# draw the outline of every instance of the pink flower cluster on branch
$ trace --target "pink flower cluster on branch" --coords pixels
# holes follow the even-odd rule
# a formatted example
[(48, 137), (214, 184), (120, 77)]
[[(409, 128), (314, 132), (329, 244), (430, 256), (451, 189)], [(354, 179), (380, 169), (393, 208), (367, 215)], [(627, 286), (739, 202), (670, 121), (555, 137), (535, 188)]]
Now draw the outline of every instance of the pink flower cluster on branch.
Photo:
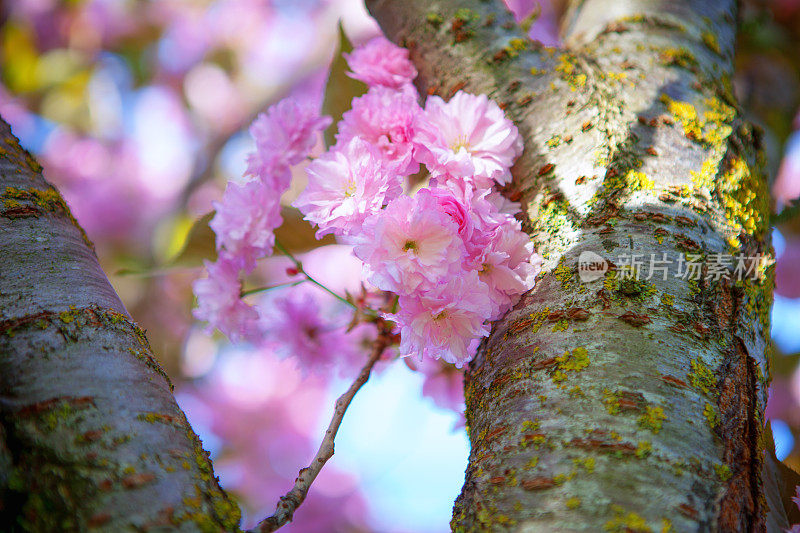
[[(290, 185), (292, 167), (307, 157), (319, 134), (331, 121), (289, 99), (275, 105), (255, 121), (250, 130), (256, 141), (256, 151), (248, 157), (247, 182), (229, 184), (210, 224), (217, 236), (218, 261), (207, 264), (208, 278), (194, 282), (199, 304), (194, 315), (227, 334), (233, 341), (244, 340), (276, 353), (296, 356), (303, 373), (326, 371), (334, 365), (344, 370), (362, 367), (347, 393), (341, 397), (324, 440), (310, 466), (301, 470), (294, 487), (281, 500), (277, 512), (259, 524), (259, 530), (273, 531), (291, 519), (323, 464), (332, 454), (335, 435), (348, 404), (391, 344), (401, 356), (416, 356), (420, 363), (413, 365), (426, 375), (425, 393), (456, 409), (461, 409), (460, 372), (446, 363), (460, 368), (472, 358), (481, 339), (489, 335), (489, 322), (500, 318), (534, 282), (540, 261), (516, 217), (521, 208), (493, 190), (494, 185), (511, 182), (510, 168), (523, 149), (517, 128), (489, 98), (459, 92), (448, 102), (432, 95), (423, 107), (411, 80), (417, 75), (406, 51), (378, 37), (347, 56), (352, 76), (368, 84), (367, 93), (355, 98), (337, 128), (336, 143), (306, 167), (308, 183), (293, 204), (317, 229), (316, 238), (332, 235), (352, 249), (351, 259), (360, 261), (359, 288), (348, 287), (345, 296), (310, 274), (301, 261), (276, 242), (274, 231), (281, 225), (280, 198)], [(271, 255), (277, 246), (291, 263), (285, 275), (270, 275), (275, 285), (243, 291), (240, 277), (254, 272), (257, 261)], [(242, 301), (242, 295), (308, 281), (290, 292), (264, 295), (254, 307)], [(319, 296), (327, 295), (339, 314), (325, 312)], [(340, 312), (345, 306), (352, 307), (352, 320)], [(348, 269), (346, 260), (326, 267)], [(267, 271), (278, 257), (264, 262)]]
[[(431, 95), (423, 108), (411, 82), (417, 74), (405, 51), (379, 36), (347, 56), (352, 76), (368, 84), (368, 93), (353, 99), (351, 110), (343, 114), (334, 146), (307, 166), (308, 185), (293, 204), (318, 229), (317, 238), (330, 234), (353, 246), (355, 256), (362, 261), (366, 294), (385, 292), (397, 298), (377, 298), (392, 303), (378, 313), (395, 324), (400, 335), (399, 354), (440, 359), (460, 367), (471, 359), (481, 338), (489, 334), (488, 322), (500, 318), (533, 283), (540, 263), (516, 216), (520, 209), (491, 188), (511, 181), (510, 168), (522, 151), (522, 142), (516, 127), (496, 104), (484, 96), (458, 92), (448, 101)], [(209, 273), (226, 272), (224, 280), (201, 280), (195, 284), (200, 304), (195, 314), (233, 337), (247, 339), (253, 323), (251, 308), (235, 297), (231, 268), (251, 273), (257, 260), (270, 254), (274, 245), (274, 229), (281, 225), (279, 195), (289, 187), (290, 167), (306, 158), (318, 132), (330, 122), (290, 100), (277, 104), (256, 120), (250, 130), (258, 148), (248, 159), (248, 183), (230, 184), (211, 224), (217, 236), (220, 263), (231, 266), (209, 268)], [(294, 344), (292, 350), (311, 366), (329, 362), (311, 353), (321, 339), (335, 334), (303, 310), (314, 309), (314, 301), (304, 301), (299, 307), (279, 299), (283, 314), (298, 327), (284, 326), (284, 332), (313, 331), (316, 336)], [(236, 316), (246, 318), (247, 326), (238, 324)]]
[[(330, 233), (355, 244), (354, 254), (365, 263), (364, 276), (373, 287), (398, 295), (399, 309), (386, 315), (400, 328), (400, 354), (442, 359), (460, 367), (472, 358), (478, 339), (489, 334), (487, 322), (499, 318), (533, 282), (539, 267), (531, 243), (514, 216), (520, 209), (491, 190), (492, 185), (510, 182), (510, 167), (523, 150), (517, 128), (504, 115), (501, 109), (484, 95), (476, 96), (459, 91), (448, 103), (436, 96), (429, 97), (424, 109), (418, 105), (418, 97), (410, 82), (415, 73), (405, 51), (378, 37), (348, 57), (354, 76), (372, 85), (366, 95), (354, 99), (352, 109), (343, 116), (336, 145), (308, 168), (309, 185), (294, 205), (320, 228), (319, 234)], [(411, 194), (407, 180), (424, 164), (429, 174), (429, 185)], [(351, 171), (355, 164), (362, 172)]]

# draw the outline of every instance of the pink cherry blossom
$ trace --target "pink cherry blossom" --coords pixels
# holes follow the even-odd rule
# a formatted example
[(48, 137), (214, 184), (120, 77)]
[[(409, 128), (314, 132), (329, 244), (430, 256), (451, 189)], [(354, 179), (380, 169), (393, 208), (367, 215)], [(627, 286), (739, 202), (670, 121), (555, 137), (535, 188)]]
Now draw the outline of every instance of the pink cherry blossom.
[(221, 259), (214, 264), (206, 260), (205, 265), (208, 276), (194, 282), (193, 287), (197, 300), (197, 307), (192, 314), (198, 319), (208, 322), (208, 328), (209, 334), (215, 327), (225, 334), (234, 342), (242, 340), (252, 340), (258, 337), (258, 314), (254, 308), (242, 301), (240, 296), (241, 284), (238, 278), (239, 270), (238, 266), (229, 260)]
[(528, 32), (528, 37), (538, 41), (547, 46), (557, 46), (561, 44), (559, 36), (559, 19), (558, 6), (557, 2), (536, 0), (504, 0), (507, 7), (513, 13), (516, 20), (521, 21), (530, 15), (536, 10), (538, 14), (532, 24)]
[(515, 218), (517, 214), (521, 213), (521, 207), (520, 203), (511, 201), (497, 191), (491, 190), (483, 197), (492, 208), (486, 212), (478, 210), (479, 215), (481, 215), (485, 218), (491, 218), (495, 220), (503, 219), (503, 221)]
[(307, 157), (318, 138), (318, 133), (331, 125), (331, 117), (320, 116), (316, 108), (308, 103), (301, 103), (293, 98), (287, 98), (270, 107), (265, 113), (260, 114), (252, 124), (249, 131), (256, 143), (256, 151), (249, 155), (247, 173), (273, 184), (282, 189), (288, 188), (290, 175), (288, 167), (297, 164)]
[(440, 209), (450, 217), (456, 224), (458, 228), (458, 234), (466, 244), (471, 240), (475, 231), (475, 226), (472, 219), (471, 210), (470, 199), (462, 195), (457, 196), (451, 188), (436, 187), (432, 187), (429, 192), (437, 202)]
[[(522, 293), (532, 287), (540, 260), (515, 217), (521, 207), (491, 189), (494, 182), (505, 183), (510, 179), (510, 167), (523, 149), (517, 129), (496, 104), (485, 97), (458, 92), (448, 103), (431, 96), (424, 111), (417, 104), (417, 94), (409, 82), (416, 74), (407, 58), (407, 52), (378, 37), (348, 57), (354, 76), (372, 85), (366, 94), (355, 99), (338, 126), (337, 145), (307, 166), (308, 185), (293, 204), (318, 228), (317, 238), (332, 233), (352, 244), (354, 255), (364, 262), (362, 276), (373, 286), (355, 291), (379, 306), (389, 301), (374, 289), (398, 294), (400, 309), (393, 317), (401, 334), (400, 355), (414, 354), (461, 365), (473, 357), (481, 337), (488, 335), (487, 323), (508, 310)], [(251, 271), (256, 259), (269, 254), (274, 243), (273, 229), (280, 223), (278, 196), (289, 185), (290, 167), (308, 154), (317, 131), (328, 123), (290, 99), (272, 107), (252, 125), (258, 150), (250, 156), (248, 172), (260, 178), (242, 186), (230, 186), (211, 226), (217, 231), (221, 259)], [(271, 334), (270, 348), (299, 357), (303, 369), (357, 368), (367, 343), (375, 336), (364, 327), (349, 335), (344, 332), (346, 314), (321, 300), (302, 286), (277, 299), (273, 293), (260, 299), (261, 327)], [(420, 162), (428, 166), (432, 184), (411, 196), (403, 195), (403, 178), (418, 171)], [(272, 197), (264, 192), (275, 188)]]
[(441, 360), (436, 360), (425, 358), (419, 361), (412, 358), (406, 358), (405, 362), (408, 367), (423, 374), (425, 378), (422, 389), (423, 395), (432, 399), (437, 406), (444, 409), (449, 409), (464, 414), (463, 371)]
[[(260, 300), (261, 322), (266, 341), (265, 346), (282, 356), (295, 358), (300, 369), (306, 374), (316, 374), (329, 373), (333, 368), (343, 377), (353, 377), (364, 364), (377, 336), (377, 331), (373, 324), (362, 323), (347, 331), (352, 316), (344, 304), (314, 285), (307, 284), (266, 296)], [(392, 350), (388, 350), (383, 359), (389, 359)]]
[(436, 183), (437, 187), (447, 189), (462, 203), (467, 206), (475, 225), (486, 229), (490, 229), (498, 225), (503, 224), (510, 220), (514, 220), (516, 215), (521, 211), (520, 203), (512, 202), (498, 192), (490, 188), (477, 187), (472, 182), (447, 175), (443, 175), (431, 180)]
[(264, 325), (270, 339), (270, 345), (279, 354), (296, 357), (303, 371), (311, 370), (317, 372), (329, 369), (335, 362), (343, 343), (344, 329), (323, 317), (319, 300), (316, 296), (317, 288), (298, 287), (266, 302), (262, 302), (263, 307), (268, 308)]
[(460, 368), (472, 358), (471, 344), (474, 339), (488, 336), (489, 329), (485, 322), (492, 311), (492, 305), (488, 295), (489, 289), (487, 285), (479, 280), (476, 271), (469, 271), (457, 276), (452, 276), (444, 283), (438, 285), (428, 291), (399, 297), (400, 311), (390, 317), (398, 323), (401, 333), (399, 351), (401, 356), (417, 355), (440, 359), (453, 364)]
[(337, 135), (337, 145), (344, 144), (354, 137), (359, 137), (378, 147), (386, 163), (395, 167), (398, 174), (406, 176), (419, 172), (419, 163), (413, 158), (414, 146), (412, 141), (416, 116), (422, 111), (414, 97), (405, 92), (384, 87), (377, 86), (370, 89), (365, 95), (353, 100), (351, 110), (344, 113)]
[(397, 89), (409, 84), (418, 74), (413, 64), (409, 61), (408, 50), (397, 46), (382, 36), (377, 36), (362, 46), (355, 48), (352, 53), (344, 55), (351, 70), (348, 75), (371, 86), (378, 85)]
[(797, 265), (800, 264), (800, 238), (795, 237), (790, 235), (786, 240), (786, 245), (782, 254), (778, 257), (775, 267), (775, 292), (787, 298), (800, 298), (800, 277), (797, 273)]
[(326, 116), (320, 116), (316, 108), (308, 103), (301, 103), (292, 98), (287, 98), (270, 107), (265, 113), (260, 114), (250, 127), (250, 132), (256, 142), (257, 149), (262, 152), (268, 152), (282, 156), (289, 165), (297, 164), (306, 157), (317, 140), (317, 134), (331, 124), (331, 118)]
[(491, 288), (489, 294), (495, 308), (489, 319), (494, 320), (507, 311), (519, 295), (533, 287), (535, 275), (539, 272), (539, 256), (533, 253), (533, 246), (528, 237), (521, 229), (521, 224), (511, 216), (500, 212), (498, 206), (502, 208), (508, 207), (499, 201), (503, 197), (486, 189), (474, 191), (469, 186), (461, 187), (450, 181), (447, 186), (430, 189), (442, 209), (459, 225), (459, 232), (467, 252), (464, 268), (477, 270), (481, 279)]
[(773, 196), (782, 203), (786, 204), (800, 197), (800, 130), (792, 134), (787, 142), (786, 147), (785, 155), (780, 167), (776, 180), (772, 187)]
[(209, 224), (217, 235), (216, 248), (222, 255), (239, 261), (241, 266), (251, 270), (256, 259), (270, 255), (274, 244), (274, 230), (282, 224), (280, 209), (280, 191), (276, 191), (258, 180), (252, 180), (241, 184), (229, 182), (221, 202), (213, 202), (216, 214)]
[(479, 278), (489, 287), (489, 296), (493, 303), (494, 309), (490, 319), (495, 320), (508, 311), (522, 293), (533, 287), (536, 274), (540, 271), (541, 265), (538, 255), (534, 254), (533, 247), (527, 234), (522, 231), (518, 223), (509, 223), (495, 229), (493, 238), (489, 240), (489, 247), (479, 256), (478, 265)]
[(422, 189), (413, 197), (401, 196), (389, 204), (385, 210), (371, 217), (365, 221), (363, 234), (358, 237), (354, 253), (366, 263), (367, 279), (377, 288), (407, 295), (418, 289), (437, 283), (452, 273), (461, 269), (461, 264), (466, 252), (458, 233), (458, 225), (440, 208), (436, 199), (428, 189)]
[(416, 159), (428, 166), (434, 176), (447, 174), (473, 181), (480, 188), (490, 187), (493, 180), (501, 184), (509, 182), (511, 177), (509, 170), (515, 159), (522, 153), (522, 142), (515, 125), (505, 117), (499, 106), (484, 95), (477, 96), (460, 91), (447, 103), (437, 96), (429, 96), (423, 114), (416, 125), (415, 140), (418, 147)]
[(502, 215), (498, 215), (490, 204), (486, 202), (485, 197), (490, 189), (482, 189), (474, 190), (468, 183), (464, 187), (457, 185), (461, 180), (447, 182), (446, 187), (439, 187), (431, 189), (444, 211), (448, 213), (459, 226), (459, 235), (463, 242), (467, 253), (463, 263), (463, 269), (479, 271), (482, 267), (482, 257), (491, 246), (492, 240), (496, 238), (495, 229), (505, 221)]
[(318, 237), (331, 233), (338, 235), (348, 235), (358, 230), (366, 217), (380, 210), (385, 203), (402, 193), (402, 181), (399, 176), (382, 165), (382, 157), (376, 148), (359, 138), (355, 137), (342, 147), (325, 153), (310, 164), (307, 169), (309, 184), (293, 204), (304, 214), (306, 219), (319, 226)]
[(245, 175), (253, 177), (278, 190), (283, 191), (289, 188), (292, 176), (291, 169), (281, 157), (274, 156), (271, 152), (262, 152), (257, 150), (248, 154), (246, 160), (247, 164)]

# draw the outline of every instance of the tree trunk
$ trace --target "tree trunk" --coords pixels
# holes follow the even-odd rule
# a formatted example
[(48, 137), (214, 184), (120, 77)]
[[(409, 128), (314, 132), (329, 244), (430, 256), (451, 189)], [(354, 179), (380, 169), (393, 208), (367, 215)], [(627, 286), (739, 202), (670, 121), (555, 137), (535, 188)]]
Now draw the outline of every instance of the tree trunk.
[[(449, 97), (458, 90), (489, 94), (517, 124), (525, 140), (525, 152), (514, 169), (515, 181), (506, 192), (522, 202), (531, 238), (546, 261), (536, 285), (505, 318), (497, 322), (466, 373), (465, 385), (471, 453), (463, 490), (455, 505), (452, 527), (457, 531), (778, 531), (787, 524), (771, 463), (765, 468), (764, 409), (768, 384), (767, 339), (773, 286), (769, 232), (770, 203), (757, 132), (740, 117), (731, 90), (736, 10), (734, 0), (626, 1), (576, 0), (567, 12), (564, 50), (545, 48), (527, 39), (500, 1), (368, 0), (368, 7), (390, 39), (409, 48), (418, 69), (420, 93)], [(714, 275), (714, 263), (727, 260), (715, 253), (766, 258), (742, 263), (762, 277), (739, 281)], [(609, 273), (584, 283), (576, 268), (581, 252), (594, 252), (611, 263)], [(680, 254), (695, 254), (703, 267), (700, 280), (679, 278)], [(645, 266), (639, 279), (623, 279), (631, 254), (641, 254)], [(651, 254), (671, 263), (647, 280)]]
[(0, 300), (0, 528), (4, 531), (69, 531), (99, 529), (110, 531), (141, 531), (164, 528), (192, 531), (238, 530), (239, 510), (220, 489), (205, 451), (173, 398), (169, 379), (155, 360), (143, 331), (134, 323), (101, 270), (90, 241), (76, 223), (58, 192), (42, 178), (40, 166), (21, 148), (6, 123), (0, 120)]

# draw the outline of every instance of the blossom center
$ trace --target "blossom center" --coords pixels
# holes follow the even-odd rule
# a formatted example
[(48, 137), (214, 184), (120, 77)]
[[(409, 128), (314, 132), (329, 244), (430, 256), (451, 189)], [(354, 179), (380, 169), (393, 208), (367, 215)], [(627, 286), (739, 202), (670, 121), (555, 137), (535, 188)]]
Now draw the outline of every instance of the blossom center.
[(316, 340), (318, 336), (319, 331), (318, 327), (314, 326), (303, 326), (305, 327), (302, 327), (303, 334), (304, 332), (308, 339), (312, 340)]
[(418, 249), (418, 245), (415, 241), (411, 240), (407, 240), (404, 244), (403, 247), (403, 251), (417, 251)]
[(433, 320), (438, 322), (439, 321), (446, 319), (448, 315), (447, 310), (442, 310), (442, 311), (437, 314), (438, 315), (433, 316)]
[(458, 152), (461, 148), (465, 148), (469, 152), (469, 146), (468, 141), (466, 135), (459, 135), (453, 142), (450, 147), (453, 152)]
[(350, 181), (345, 189), (344, 193), (346, 198), (349, 198), (354, 196), (356, 191), (356, 185), (354, 181)]

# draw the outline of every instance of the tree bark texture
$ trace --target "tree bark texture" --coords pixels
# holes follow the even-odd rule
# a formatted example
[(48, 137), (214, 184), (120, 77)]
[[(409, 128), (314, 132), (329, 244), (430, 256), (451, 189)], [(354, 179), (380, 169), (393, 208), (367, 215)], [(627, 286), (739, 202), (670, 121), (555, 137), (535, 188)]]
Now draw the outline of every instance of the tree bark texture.
[[(389, 38), (411, 50), (421, 93), (449, 97), (459, 90), (490, 95), (516, 123), (525, 141), (525, 151), (513, 170), (515, 179), (505, 192), (523, 203), (524, 224), (546, 264), (534, 288), (494, 328), (466, 373), (465, 386), (471, 453), (463, 490), (455, 505), (451, 527), (456, 531), (778, 531), (787, 524), (772, 465), (765, 464), (764, 410), (769, 379), (767, 338), (773, 281), (769, 261), (747, 263), (764, 276), (760, 279), (706, 279), (710, 267), (704, 267), (701, 280), (677, 278), (680, 254), (696, 254), (708, 266), (717, 254), (772, 257), (769, 230), (770, 201), (757, 131), (742, 119), (731, 90), (736, 14), (734, 0), (582, 0), (570, 5), (565, 22), (565, 49), (546, 48), (528, 39), (499, 1), (367, 0), (368, 7)], [(652, 279), (622, 280), (622, 255), (651, 254), (670, 260), (666, 281), (660, 272)], [(580, 282), (577, 265), (581, 252), (593, 251), (611, 262), (611, 271), (593, 282)]]
[(60, 194), (42, 178), (40, 166), (18, 143), (7, 124), (0, 120), (0, 369), (0, 528), (4, 531), (150, 531), (155, 530), (214, 531), (238, 529), (239, 509), (219, 487), (206, 452), (172, 397), (172, 384), (154, 357), (143, 331), (135, 324), (101, 270), (90, 241), (76, 223)]

